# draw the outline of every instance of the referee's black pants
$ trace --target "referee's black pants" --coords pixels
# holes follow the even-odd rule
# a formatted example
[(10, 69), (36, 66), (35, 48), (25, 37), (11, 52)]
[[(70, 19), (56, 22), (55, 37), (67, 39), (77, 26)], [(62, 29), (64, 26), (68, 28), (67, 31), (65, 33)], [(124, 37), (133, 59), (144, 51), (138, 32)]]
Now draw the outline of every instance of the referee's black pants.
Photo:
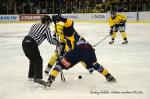
[(22, 43), (22, 47), (26, 57), (30, 60), (29, 68), (28, 77), (29, 78), (39, 79), (43, 79), (42, 70), (43, 72), (43, 61), (41, 56), (40, 55), (40, 54), (37, 43), (32, 38), (28, 36), (26, 36), (23, 41)]

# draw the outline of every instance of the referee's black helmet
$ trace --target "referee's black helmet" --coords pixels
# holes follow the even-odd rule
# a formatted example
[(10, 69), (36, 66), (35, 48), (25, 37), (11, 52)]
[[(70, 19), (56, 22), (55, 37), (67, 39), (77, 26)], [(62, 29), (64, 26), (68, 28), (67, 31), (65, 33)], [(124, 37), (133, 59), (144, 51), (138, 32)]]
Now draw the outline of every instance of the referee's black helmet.
[(52, 21), (51, 17), (47, 15), (43, 15), (45, 16), (42, 16), (41, 21), (41, 23), (46, 23), (47, 22), (51, 23)]

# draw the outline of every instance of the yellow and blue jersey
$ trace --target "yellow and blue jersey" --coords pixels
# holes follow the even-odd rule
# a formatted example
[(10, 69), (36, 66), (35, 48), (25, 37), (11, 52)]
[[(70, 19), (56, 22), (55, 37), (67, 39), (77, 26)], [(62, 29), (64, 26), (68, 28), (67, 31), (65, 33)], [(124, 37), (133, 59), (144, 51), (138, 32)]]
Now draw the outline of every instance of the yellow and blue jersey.
[(125, 22), (127, 18), (125, 15), (121, 14), (116, 14), (116, 17), (114, 19), (110, 17), (109, 19), (109, 23), (110, 27), (116, 25), (120, 24), (121, 22)]
[(74, 24), (74, 22), (72, 20), (68, 19), (67, 18), (65, 22), (59, 22), (56, 24), (56, 28), (55, 31), (57, 36), (59, 37), (61, 43), (62, 42), (66, 44), (65, 47), (65, 51), (69, 52), (68, 51), (73, 49), (74, 49), (74, 48), (79, 40), (82, 38), (75, 30), (73, 26)]

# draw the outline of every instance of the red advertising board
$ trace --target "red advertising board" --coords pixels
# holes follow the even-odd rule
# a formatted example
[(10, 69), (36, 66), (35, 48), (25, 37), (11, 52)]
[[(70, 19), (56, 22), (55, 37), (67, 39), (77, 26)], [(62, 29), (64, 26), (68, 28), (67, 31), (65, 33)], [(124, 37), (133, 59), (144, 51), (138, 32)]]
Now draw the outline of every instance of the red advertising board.
[(43, 15), (40, 15), (36, 14), (38, 15), (34, 14), (35, 15), (31, 14), (29, 15), (23, 14), (25, 15), (20, 15), (19, 17), (20, 21), (40, 21), (40, 20)]

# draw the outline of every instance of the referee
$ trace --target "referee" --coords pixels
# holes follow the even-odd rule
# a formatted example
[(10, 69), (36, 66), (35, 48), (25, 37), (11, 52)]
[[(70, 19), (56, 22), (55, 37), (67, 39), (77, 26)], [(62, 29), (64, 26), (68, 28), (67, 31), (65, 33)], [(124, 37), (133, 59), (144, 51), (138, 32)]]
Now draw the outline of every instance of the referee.
[(52, 38), (49, 26), (52, 21), (50, 17), (48, 15), (44, 15), (41, 20), (41, 23), (35, 24), (32, 26), (27, 36), (25, 36), (24, 40), (23, 38), (22, 47), (26, 57), (28, 58), (30, 62), (29, 67), (28, 78), (30, 79), (34, 78), (34, 82), (38, 83), (42, 83), (43, 75), (42, 73), (43, 69), (43, 61), (41, 55), (40, 57), (40, 53), (38, 47), (46, 38), (50, 44), (54, 44), (55, 45), (57, 44), (57, 40), (54, 38)]

